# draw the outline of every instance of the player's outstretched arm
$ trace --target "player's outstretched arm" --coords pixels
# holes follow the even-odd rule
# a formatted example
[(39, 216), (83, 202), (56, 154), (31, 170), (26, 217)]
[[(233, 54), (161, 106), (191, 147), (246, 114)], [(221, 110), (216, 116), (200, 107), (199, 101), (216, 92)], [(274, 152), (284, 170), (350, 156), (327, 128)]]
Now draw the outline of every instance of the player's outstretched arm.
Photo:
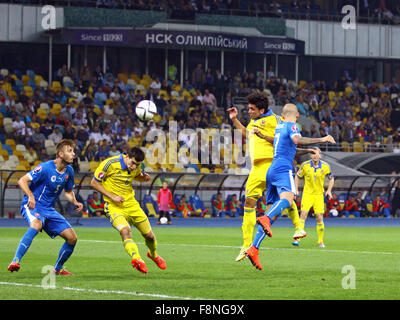
[(18, 184), (21, 189), (28, 198), (28, 202), (27, 204), (29, 209), (34, 209), (36, 204), (34, 196), (32, 192), (29, 187), (29, 184), (31, 180), (31, 178), (29, 174), (26, 174), (18, 180)]
[(64, 194), (67, 200), (68, 201), (74, 205), (76, 206), (76, 211), (78, 211), (79, 212), (83, 210), (83, 204), (77, 201), (75, 195), (75, 194), (72, 190), (68, 191), (66, 191), (65, 189)]
[(321, 150), (317, 147), (313, 147), (315, 148), (297, 148), (296, 151), (296, 156), (301, 156), (307, 154), (321, 154)]
[(104, 196), (108, 197), (109, 198), (113, 201), (118, 203), (122, 203), (124, 202), (124, 198), (120, 196), (114, 194), (108, 191), (103, 187), (102, 183), (97, 181), (93, 178), (92, 179), (91, 184), (90, 184), (92, 188), (100, 193)]
[(312, 138), (304, 137), (297, 135), (296, 135), (292, 137), (292, 140), (297, 146), (298, 144), (303, 145), (308, 145), (320, 143), (330, 143), (334, 144), (336, 143), (333, 137), (330, 135), (324, 137), (318, 138)]
[(136, 181), (141, 182), (146, 182), (150, 180), (150, 176), (146, 173), (145, 172), (141, 172), (139, 175), (134, 178)]
[(231, 108), (228, 108), (227, 111), (229, 114), (229, 116), (235, 127), (237, 129), (241, 130), (243, 138), (244, 137), (246, 137), (247, 133), (246, 126), (245, 128), (237, 118), (238, 114), (238, 110), (234, 107)]

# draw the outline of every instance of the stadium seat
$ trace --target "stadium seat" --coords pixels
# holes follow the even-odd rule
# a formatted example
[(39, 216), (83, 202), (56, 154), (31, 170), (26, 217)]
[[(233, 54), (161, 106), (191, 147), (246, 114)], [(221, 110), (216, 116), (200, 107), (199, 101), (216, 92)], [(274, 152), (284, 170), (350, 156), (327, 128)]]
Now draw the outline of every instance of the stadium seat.
[(350, 149), (349, 143), (345, 141), (342, 141), (341, 143), (342, 151), (344, 152), (348, 152), (352, 151)]
[(157, 202), (153, 199), (151, 195), (148, 194), (144, 196), (143, 201), (144, 207), (143, 209), (147, 216), (151, 217), (155, 217), (159, 215), (158, 207)]
[(79, 164), (79, 168), (81, 172), (89, 172), (90, 170), (90, 165), (89, 161), (81, 161)]
[(22, 75), (21, 81), (22, 81), (25, 86), (27, 85), (28, 81), (32, 80), (31, 79), (28, 75)]
[(359, 141), (358, 143), (357, 141), (353, 143), (353, 152), (363, 152), (364, 150), (363, 146)]
[(2, 144), (2, 149), (6, 151), (6, 153), (7, 151), (9, 156), (13, 154), (13, 150), (12, 150), (11, 146), (10, 146), (6, 144), (4, 144), (3, 146)]
[(89, 170), (92, 172), (94, 172), (97, 168), (99, 166), (100, 162), (94, 161), (90, 161), (89, 164)]
[(12, 126), (12, 122), (13, 120), (11, 118), (7, 117), (6, 116), (3, 120), (3, 124), (5, 132), (8, 133), (12, 133), (14, 132), (14, 128)]
[(189, 196), (189, 203), (195, 212), (201, 212), (203, 216), (206, 214), (207, 210), (205, 207), (203, 202), (197, 194), (196, 194)]
[(6, 161), (9, 159), (9, 154), (7, 150), (1, 149), (0, 150), (0, 156), (2, 156), (3, 160)]

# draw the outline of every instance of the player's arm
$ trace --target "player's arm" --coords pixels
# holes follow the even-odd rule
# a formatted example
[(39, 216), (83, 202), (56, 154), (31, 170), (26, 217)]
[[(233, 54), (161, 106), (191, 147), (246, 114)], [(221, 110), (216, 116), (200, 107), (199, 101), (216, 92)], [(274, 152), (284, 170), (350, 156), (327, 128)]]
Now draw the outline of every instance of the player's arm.
[(29, 209), (34, 209), (36, 204), (34, 196), (30, 188), (29, 187), (29, 183), (31, 182), (32, 178), (30, 174), (28, 173), (26, 174), (18, 180), (18, 184), (21, 189), (28, 198), (28, 202), (27, 204)]
[(124, 202), (124, 198), (120, 196), (114, 194), (106, 190), (102, 184), (102, 183), (98, 181), (94, 178), (92, 178), (92, 180), (90, 184), (92, 188), (100, 193), (104, 196), (108, 197), (109, 198), (113, 201), (119, 203), (120, 203)]
[(141, 172), (139, 175), (134, 178), (136, 181), (141, 182), (146, 182), (150, 180), (150, 176), (146, 173), (145, 172)]
[(306, 154), (314, 154), (321, 153), (321, 150), (319, 148), (315, 147), (313, 148), (296, 148), (296, 156), (302, 156)]
[(332, 199), (332, 191), (334, 184), (335, 180), (334, 182), (334, 178), (332, 175), (329, 179), (329, 182), (327, 190), (325, 194), (330, 199)]
[(299, 193), (299, 189), (298, 189), (300, 177), (296, 174), (295, 177), (295, 185), (296, 195), (300, 194)]
[(330, 135), (324, 137), (318, 138), (313, 138), (303, 137), (299, 134), (297, 135), (293, 135), (292, 137), (292, 141), (297, 145), (308, 145), (320, 143), (330, 143), (334, 144), (336, 143), (333, 137)]
[(254, 134), (270, 143), (273, 144), (274, 140), (274, 137), (267, 136), (262, 134), (258, 129), (253, 129), (253, 134)]
[(77, 207), (76, 210), (78, 212), (83, 210), (83, 204), (77, 201), (75, 195), (75, 194), (72, 190), (68, 190), (70, 191), (65, 190), (64, 193), (66, 199), (75, 206)]
[(243, 137), (246, 137), (247, 133), (247, 131), (246, 127), (242, 125), (240, 121), (237, 119), (238, 113), (237, 109), (234, 107), (230, 108), (228, 108), (227, 111), (229, 114), (229, 116), (235, 127), (237, 129), (241, 131)]

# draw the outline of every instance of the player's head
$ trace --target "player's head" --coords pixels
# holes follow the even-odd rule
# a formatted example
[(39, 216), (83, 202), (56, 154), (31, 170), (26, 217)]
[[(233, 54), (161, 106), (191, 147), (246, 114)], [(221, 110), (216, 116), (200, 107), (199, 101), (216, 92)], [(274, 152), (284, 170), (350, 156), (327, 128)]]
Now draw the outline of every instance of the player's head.
[(65, 164), (72, 164), (75, 157), (74, 148), (75, 150), (75, 143), (73, 140), (67, 139), (62, 139), (57, 143), (56, 150), (56, 158), (58, 158), (62, 160)]
[(246, 97), (248, 102), (249, 110), (249, 114), (252, 119), (256, 119), (257, 118), (268, 111), (269, 103), (268, 97), (262, 93), (258, 92), (254, 92), (252, 93)]
[[(320, 152), (318, 153), (314, 153), (310, 154), (310, 156), (311, 160), (315, 163), (319, 162), (321, 158), (321, 154)], [(315, 148), (318, 149), (320, 148)]]
[(285, 121), (290, 122), (297, 122), (299, 115), (298, 109), (297, 109), (296, 105), (292, 104), (289, 103), (284, 106), (282, 110), (282, 117)]
[(139, 166), (140, 166), (145, 157), (145, 155), (142, 149), (138, 147), (134, 147), (127, 151), (127, 156), (124, 161), (125, 161), (126, 165), (130, 171), (134, 170)]

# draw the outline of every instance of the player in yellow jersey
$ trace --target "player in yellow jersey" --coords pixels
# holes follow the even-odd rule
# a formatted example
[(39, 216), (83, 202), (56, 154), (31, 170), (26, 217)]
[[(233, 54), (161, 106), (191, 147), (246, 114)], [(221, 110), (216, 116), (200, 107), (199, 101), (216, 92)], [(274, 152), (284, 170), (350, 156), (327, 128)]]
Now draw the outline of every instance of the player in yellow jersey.
[[(244, 211), (242, 226), (243, 240), (243, 244), (239, 254), (235, 261), (242, 261), (246, 256), (245, 251), (251, 246), (253, 238), (253, 233), (256, 222), (256, 203), (266, 189), (266, 175), (273, 159), (273, 143), (276, 125), (281, 121), (281, 117), (269, 110), (269, 102), (267, 97), (263, 93), (255, 92), (247, 96), (249, 110), (248, 111), (251, 119), (247, 127), (243, 126), (237, 118), (238, 112), (236, 108), (232, 107), (227, 110), (235, 128), (241, 130), (243, 137), (249, 137), (249, 152), (251, 159), (252, 167), (246, 183)], [(288, 214), (294, 223), (295, 227), (299, 227), (299, 216), (295, 203), (289, 210)], [(267, 210), (271, 205), (269, 203)]]
[(123, 242), (124, 248), (132, 259), (131, 263), (133, 267), (143, 273), (147, 273), (148, 269), (141, 257), (137, 246), (132, 239), (131, 230), (131, 226), (135, 226), (140, 232), (144, 238), (148, 249), (147, 256), (156, 263), (159, 268), (166, 269), (166, 262), (156, 253), (157, 242), (149, 221), (146, 215), (135, 198), (135, 194), (132, 185), (133, 180), (141, 182), (148, 181), (150, 178), (148, 174), (141, 172), (141, 163), (144, 159), (145, 155), (143, 151), (138, 147), (134, 147), (129, 150), (127, 154), (123, 154), (109, 158), (100, 163), (94, 174), (91, 184), (92, 188), (103, 194), (105, 202), (104, 210), (113, 227), (119, 231)]
[(311, 155), (311, 159), (302, 163), (300, 168), (295, 177), (295, 184), (298, 195), (299, 178), (304, 178), (305, 182), (304, 183), (303, 193), (301, 203), (300, 229), (304, 230), (305, 221), (311, 208), (313, 207), (316, 218), (317, 224), (316, 228), (318, 236), (318, 246), (323, 248), (325, 246), (323, 242), (324, 232), (324, 228), (323, 215), (325, 211), (324, 192), (324, 181), (327, 176), (329, 180), (328, 188), (325, 194), (330, 200), (332, 197), (332, 189), (334, 185), (334, 179), (329, 164), (326, 162), (321, 160), (321, 153), (316, 153)]

